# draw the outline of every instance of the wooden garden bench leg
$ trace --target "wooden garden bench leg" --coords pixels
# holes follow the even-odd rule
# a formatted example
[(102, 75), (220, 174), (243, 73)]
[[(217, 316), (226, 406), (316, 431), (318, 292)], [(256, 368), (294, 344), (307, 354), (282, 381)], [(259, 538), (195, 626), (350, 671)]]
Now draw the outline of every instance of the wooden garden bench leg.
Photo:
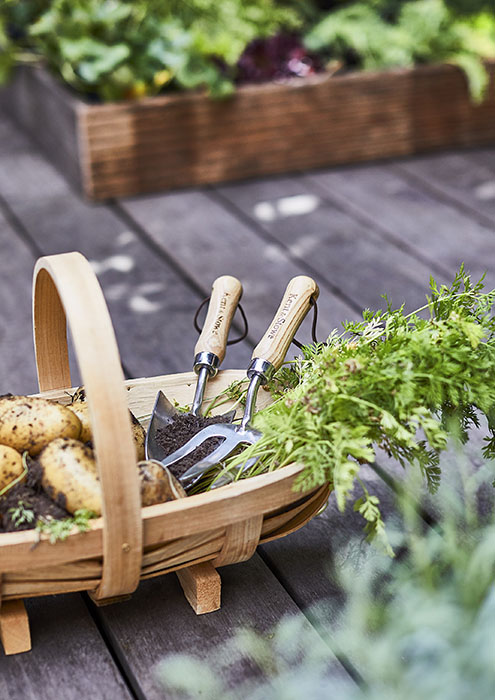
[(7, 601), (2, 603), (0, 609), (0, 638), (6, 655), (10, 655), (28, 651), (31, 649), (31, 640), (28, 616), (24, 604), (22, 600)]
[(214, 611), (220, 609), (221, 597), (221, 581), (220, 576), (216, 570), (210, 562), (202, 563), (178, 570), (176, 573), (186, 598), (197, 615)]

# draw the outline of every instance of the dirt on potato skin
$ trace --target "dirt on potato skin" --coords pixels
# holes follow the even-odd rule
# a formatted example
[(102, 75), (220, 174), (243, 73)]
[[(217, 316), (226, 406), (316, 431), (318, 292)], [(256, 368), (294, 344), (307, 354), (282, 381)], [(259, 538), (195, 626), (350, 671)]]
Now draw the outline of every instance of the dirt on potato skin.
[[(26, 481), (16, 485), (0, 498), (0, 532), (9, 532), (33, 529), (40, 517), (58, 519), (70, 517), (69, 513), (60, 505), (54, 502), (43, 490), (41, 484), (42, 469), (36, 460), (28, 460), (28, 471)], [(21, 503), (26, 511), (32, 511), (34, 516), (32, 520), (23, 522), (19, 524), (15, 522), (13, 518), (15, 510), (19, 509)]]
[[(198, 432), (209, 425), (229, 422), (228, 417), (218, 416), (206, 417), (179, 412), (173, 417), (172, 422), (157, 430), (157, 441), (167, 456), (181, 447)], [(190, 454), (169, 467), (170, 472), (178, 479), (193, 465), (210, 454), (223, 440), (222, 438), (210, 438)]]

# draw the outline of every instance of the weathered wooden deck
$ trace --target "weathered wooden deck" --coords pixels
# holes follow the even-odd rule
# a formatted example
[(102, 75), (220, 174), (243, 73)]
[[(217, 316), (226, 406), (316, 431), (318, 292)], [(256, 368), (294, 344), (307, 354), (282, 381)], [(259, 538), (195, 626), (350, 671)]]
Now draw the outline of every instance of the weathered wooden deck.
[[(79, 250), (93, 262), (112, 314), (126, 375), (134, 377), (189, 370), (196, 334), (192, 326), (193, 313), (218, 274), (236, 274), (244, 284), (243, 304), (250, 321), (249, 339), (229, 350), (224, 367), (245, 367), (251, 350), (273, 314), (289, 278), (302, 272), (314, 276), (320, 286), (320, 338), (346, 318), (356, 318), (363, 307), (382, 307), (381, 294), (386, 291), (396, 305), (404, 301), (411, 309), (423, 303), (431, 272), (441, 281), (450, 281), (462, 260), (475, 277), (487, 270), (487, 285), (495, 287), (495, 148), (324, 171), (117, 201), (95, 207), (81, 200), (10, 122), (0, 119), (0, 392), (28, 393), (36, 390), (31, 328), (31, 278), (34, 261), (40, 255)], [(332, 498), (327, 510), (302, 530), (282, 540), (262, 546), (249, 562), (224, 568), (222, 611), (197, 618), (187, 603), (174, 574), (144, 582), (130, 601), (97, 610), (87, 596), (77, 594), (27, 601), (34, 649), (29, 653), (5, 658), (0, 651), (0, 697), (43, 699), (61, 698), (150, 699), (165, 697), (153, 674), (154, 665), (170, 652), (219, 650), (238, 625), (248, 623), (263, 632), (287, 614), (305, 617), (316, 643), (328, 645), (329, 677), (352, 678), (332, 653), (333, 616), (314, 613), (314, 603), (337, 596), (337, 573), (344, 559), (364, 557), (368, 544), (350, 545), (351, 536), (363, 528), (355, 513), (339, 514)], [(370, 469), (363, 475), (378, 493), (390, 518), (394, 518), (393, 491)], [(248, 674), (260, 672), (248, 658), (238, 672)], [(480, 455), (476, 438), (470, 451), (472, 464), (480, 464)], [(310, 337), (308, 321), (299, 335), (304, 341)]]

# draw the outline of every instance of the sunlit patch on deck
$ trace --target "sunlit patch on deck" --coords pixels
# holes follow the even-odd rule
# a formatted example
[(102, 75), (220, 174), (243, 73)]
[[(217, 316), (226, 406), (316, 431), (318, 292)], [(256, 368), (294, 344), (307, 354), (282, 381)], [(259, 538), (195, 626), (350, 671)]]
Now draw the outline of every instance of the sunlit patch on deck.
[(113, 270), (124, 273), (130, 272), (135, 266), (135, 262), (132, 257), (125, 255), (114, 255), (99, 261), (95, 260), (91, 260), (90, 263), (96, 275), (101, 274), (109, 270)]
[(258, 202), (254, 207), (254, 215), (258, 220), (267, 222), (282, 218), (287, 218), (293, 216), (299, 216), (311, 213), (317, 209), (321, 201), (318, 196), (311, 194), (302, 194), (284, 197), (271, 201), (266, 201)]

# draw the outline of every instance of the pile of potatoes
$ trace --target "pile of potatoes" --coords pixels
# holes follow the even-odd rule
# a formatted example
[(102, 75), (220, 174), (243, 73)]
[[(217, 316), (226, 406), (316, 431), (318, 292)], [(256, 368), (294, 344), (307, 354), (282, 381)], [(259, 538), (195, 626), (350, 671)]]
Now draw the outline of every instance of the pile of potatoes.
[[(83, 508), (93, 511), (97, 515), (101, 515), (102, 509), (101, 491), (97, 467), (91, 443), (92, 435), (87, 404), (84, 389), (80, 388), (74, 395), (70, 404), (66, 406), (39, 397), (9, 396), (0, 397), (0, 493), (15, 480), (21, 478), (25, 471), (22, 455), (25, 451), (40, 464), (42, 472), (42, 486), (52, 499), (63, 505), (70, 514)], [(185, 495), (170, 474), (157, 462), (144, 460), (145, 430), (131, 412), (133, 433), (136, 450), (136, 461), (141, 483), (141, 499), (144, 506), (171, 500)]]

